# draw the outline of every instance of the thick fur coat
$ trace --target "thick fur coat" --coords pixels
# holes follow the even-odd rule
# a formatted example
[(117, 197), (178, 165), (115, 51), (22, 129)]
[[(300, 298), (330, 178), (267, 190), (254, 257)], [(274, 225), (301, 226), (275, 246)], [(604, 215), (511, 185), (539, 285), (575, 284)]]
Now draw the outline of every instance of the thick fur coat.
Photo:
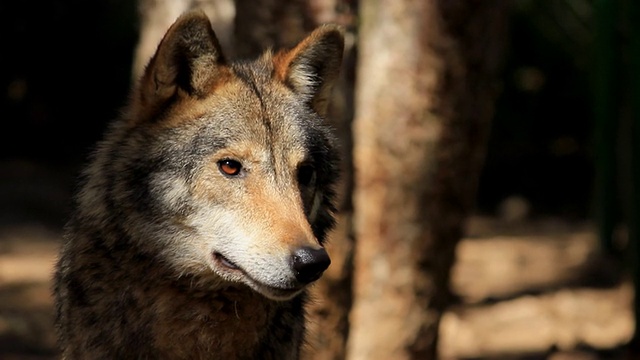
[(339, 28), (329, 25), (321, 26), (293, 48), (274, 52), (268, 51), (256, 60), (231, 62), (224, 55), (207, 17), (197, 10), (182, 15), (167, 32), (119, 119), (112, 124), (84, 171), (55, 271), (56, 324), (63, 358), (70, 359), (205, 359), (297, 359), (303, 342), (305, 294), (308, 285), (320, 277), (330, 261), (322, 244), (333, 223), (332, 187), (337, 177), (337, 154), (330, 130), (324, 123), (327, 103), (342, 60), (343, 36)]

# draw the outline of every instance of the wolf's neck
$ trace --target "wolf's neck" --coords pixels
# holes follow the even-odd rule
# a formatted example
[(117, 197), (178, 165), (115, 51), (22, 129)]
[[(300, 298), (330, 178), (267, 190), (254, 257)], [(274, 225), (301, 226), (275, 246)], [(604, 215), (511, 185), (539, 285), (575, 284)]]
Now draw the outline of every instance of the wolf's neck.
[[(82, 279), (84, 294), (92, 305), (89, 311), (103, 321), (100, 328), (86, 329), (87, 335), (102, 339), (111, 338), (117, 343), (103, 345), (107, 348), (120, 348), (135, 353), (166, 358), (206, 358), (214, 354), (216, 358), (229, 359), (257, 358), (264, 359), (297, 359), (304, 332), (304, 295), (282, 302), (270, 300), (243, 285), (226, 285), (192, 276), (178, 276), (167, 269), (162, 260), (142, 251), (121, 234), (120, 239), (76, 238), (75, 246), (90, 249), (91, 255), (78, 260), (76, 266), (95, 269), (90, 273), (77, 271), (88, 276)], [(101, 336), (100, 329), (112, 329), (110, 337)], [(108, 234), (118, 234), (114, 229), (109, 229)]]
[[(216, 358), (229, 359), (255, 358), (266, 359), (292, 359), (297, 358), (304, 331), (303, 296), (282, 303), (270, 300), (248, 288), (230, 288), (207, 291), (201, 288), (185, 288), (183, 282), (179, 287), (174, 286), (150, 290), (149, 298), (154, 299), (152, 306), (155, 314), (152, 329), (156, 350), (168, 358), (200, 358), (200, 355), (210, 355), (213, 348)], [(287, 353), (291, 355), (282, 357)]]

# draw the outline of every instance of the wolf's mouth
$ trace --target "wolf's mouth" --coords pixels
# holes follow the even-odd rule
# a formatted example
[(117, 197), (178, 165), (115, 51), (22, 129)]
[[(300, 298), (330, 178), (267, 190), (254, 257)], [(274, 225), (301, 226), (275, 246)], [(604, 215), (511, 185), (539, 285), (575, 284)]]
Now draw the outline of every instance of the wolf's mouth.
[(216, 263), (220, 266), (229, 270), (234, 273), (242, 275), (248, 282), (252, 288), (265, 296), (274, 300), (286, 300), (290, 299), (302, 291), (305, 286), (294, 286), (287, 288), (278, 287), (266, 284), (256, 280), (253, 278), (237, 265), (219, 252), (214, 252), (213, 257)]
[(232, 270), (240, 270), (240, 268), (234, 263), (221, 254), (217, 252), (213, 253), (215, 260), (225, 267), (226, 267)]

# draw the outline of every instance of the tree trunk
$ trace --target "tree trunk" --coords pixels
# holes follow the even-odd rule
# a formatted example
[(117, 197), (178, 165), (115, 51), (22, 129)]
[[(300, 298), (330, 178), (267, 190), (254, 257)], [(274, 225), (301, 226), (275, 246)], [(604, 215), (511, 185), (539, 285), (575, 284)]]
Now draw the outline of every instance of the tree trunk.
[(411, 1), (407, 0), (386, 1), (362, 0), (360, 4), (360, 18), (354, 128), (354, 153), (355, 175), (354, 211), (356, 249), (355, 256), (354, 301), (350, 320), (351, 326), (347, 352), (348, 359), (436, 359), (439, 318), (452, 299), (449, 289), (449, 275), (456, 245), (461, 237), (463, 221), (473, 208), (477, 182), (484, 158), (485, 145), (498, 89), (497, 78), (505, 38), (507, 18), (507, 0), (474, 1), (446, 0)]
[(277, 48), (294, 46), (308, 32), (312, 30), (314, 26), (306, 9), (306, 0), (235, 0), (237, 12), (234, 25), (234, 43), (237, 57), (254, 57), (259, 55), (268, 48)]
[(275, 48), (292, 46), (306, 34), (320, 24), (329, 22), (341, 24), (345, 29), (346, 34), (345, 54), (341, 76), (335, 87), (328, 114), (328, 120), (335, 129), (339, 139), (342, 163), (341, 177), (338, 189), (338, 219), (336, 229), (330, 233), (326, 246), (332, 260), (332, 264), (319, 281), (313, 286), (308, 311), (309, 315), (307, 341), (302, 358), (319, 360), (344, 359), (349, 325), (348, 316), (351, 305), (352, 262), (353, 246), (351, 219), (352, 210), (351, 195), (353, 185), (351, 153), (352, 146), (351, 133), (351, 124), (353, 117), (353, 96), (355, 53), (353, 45), (355, 36), (355, 10), (349, 0), (236, 0), (237, 15), (235, 21), (235, 35), (236, 55), (240, 57), (255, 57), (268, 47)]
[(351, 129), (353, 118), (356, 50), (354, 46), (355, 32), (355, 15), (356, 9), (344, 0), (309, 0), (311, 17), (316, 24), (328, 22), (338, 23), (344, 27), (346, 40), (343, 64), (339, 80), (336, 84), (329, 109), (328, 119), (334, 128), (340, 144), (341, 168), (341, 178), (337, 189), (338, 199), (337, 227), (329, 235), (326, 246), (333, 263), (311, 290), (312, 300), (309, 305), (308, 340), (309, 347), (301, 358), (312, 360), (340, 360), (346, 358), (346, 344), (349, 331), (349, 313), (352, 302), (353, 256), (353, 231), (352, 220), (353, 212), (352, 197), (353, 187), (352, 134)]

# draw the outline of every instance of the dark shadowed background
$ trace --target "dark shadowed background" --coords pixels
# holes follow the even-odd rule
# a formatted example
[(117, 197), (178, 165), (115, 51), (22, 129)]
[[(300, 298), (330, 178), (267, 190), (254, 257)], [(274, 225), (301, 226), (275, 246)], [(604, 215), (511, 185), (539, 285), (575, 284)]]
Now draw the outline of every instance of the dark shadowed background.
[[(3, 129), (0, 133), (0, 155), (4, 165), (18, 172), (20, 167), (44, 167), (59, 175), (75, 171), (104, 129), (106, 122), (115, 117), (126, 99), (137, 34), (138, 20), (134, 1), (98, 1), (94, 2), (53, 0), (32, 2), (6, 1), (0, 4), (3, 49), (0, 79), (3, 91), (0, 108)], [(592, 14), (566, 14), (561, 4), (520, 1), (514, 10), (502, 94), (499, 99), (478, 199), (478, 208), (484, 212), (493, 213), (504, 199), (514, 195), (522, 196), (530, 203), (533, 214), (585, 218), (592, 214), (593, 184), (593, 109), (590, 89)], [(3, 211), (17, 216), (17, 209), (7, 211), (3, 200)], [(575, 1), (587, 7), (591, 6), (588, 1)]]
[[(92, 146), (100, 137), (110, 119), (114, 118), (127, 99), (139, 23), (135, 1), (94, 1), (69, 0), (27, 1), (3, 0), (0, 7), (0, 358), (30, 359), (48, 358), (55, 353), (50, 323), (51, 305), (47, 278), (63, 224), (67, 217), (75, 179)], [(598, 43), (598, 2), (594, 0), (532, 1), (518, 0), (511, 6), (509, 35), (501, 85), (477, 197), (477, 217), (512, 228), (541, 230), (535, 225), (553, 223), (558, 233), (596, 233), (603, 210), (612, 219), (619, 242), (612, 245), (614, 262), (601, 262), (588, 273), (593, 278), (616, 277), (626, 258), (615, 258), (616, 254), (625, 250), (630, 204), (633, 107), (632, 96), (628, 91), (633, 29), (625, 13), (630, 0), (622, 2), (612, 21), (614, 38)], [(608, 91), (616, 102), (611, 117), (604, 120), (596, 118), (598, 81), (597, 70), (613, 68), (614, 84)], [(606, 351), (624, 344), (630, 332), (623, 332), (616, 341), (573, 344), (567, 351), (584, 348)], [(609, 169), (605, 188), (596, 188), (596, 171), (601, 168)], [(610, 193), (613, 200), (607, 203), (598, 200), (598, 191)], [(613, 53), (613, 64), (602, 64), (602, 53)], [(597, 138), (603, 126), (614, 134), (608, 139)], [(542, 293), (537, 289), (506, 296), (512, 299), (522, 294)], [(539, 359), (555, 352), (552, 347), (543, 351)], [(497, 226), (488, 231), (494, 235), (504, 235)], [(612, 156), (598, 157), (603, 146)], [(574, 359), (595, 359), (585, 352)], [(496, 300), (482, 295), (484, 305)], [(541, 353), (534, 345), (527, 352)], [(486, 254), (495, 254), (495, 248), (489, 248)], [(507, 347), (504, 353), (518, 353)]]

